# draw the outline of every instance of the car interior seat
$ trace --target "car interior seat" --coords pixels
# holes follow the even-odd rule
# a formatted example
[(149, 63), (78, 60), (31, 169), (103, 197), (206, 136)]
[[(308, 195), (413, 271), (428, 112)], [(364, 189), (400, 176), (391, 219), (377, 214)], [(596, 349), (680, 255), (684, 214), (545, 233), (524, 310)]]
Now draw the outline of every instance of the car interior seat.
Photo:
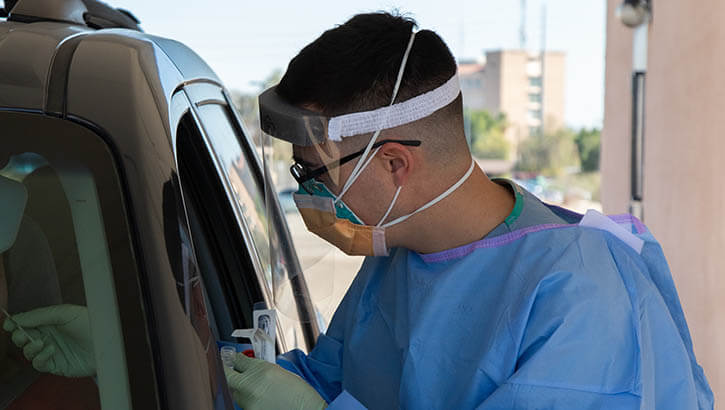
[(28, 192), (28, 200), (25, 215), (35, 222), (47, 240), (50, 247), (60, 289), (63, 303), (82, 305), (86, 304), (81, 271), (81, 267), (71, 211), (67, 197), (56, 172), (49, 165), (37, 169), (25, 177), (23, 182)]

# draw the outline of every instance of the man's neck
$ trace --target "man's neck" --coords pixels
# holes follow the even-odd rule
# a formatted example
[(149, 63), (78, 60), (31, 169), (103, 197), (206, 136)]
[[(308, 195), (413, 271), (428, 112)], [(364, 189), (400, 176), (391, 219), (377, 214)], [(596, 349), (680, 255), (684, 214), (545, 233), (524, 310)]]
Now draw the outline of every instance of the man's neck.
[(460, 187), (444, 200), (396, 227), (391, 227), (387, 233), (389, 243), (421, 253), (434, 253), (458, 247), (474, 242), (483, 238), (505, 220), (514, 207), (514, 197), (508, 189), (493, 182), (476, 166), (472, 174)]

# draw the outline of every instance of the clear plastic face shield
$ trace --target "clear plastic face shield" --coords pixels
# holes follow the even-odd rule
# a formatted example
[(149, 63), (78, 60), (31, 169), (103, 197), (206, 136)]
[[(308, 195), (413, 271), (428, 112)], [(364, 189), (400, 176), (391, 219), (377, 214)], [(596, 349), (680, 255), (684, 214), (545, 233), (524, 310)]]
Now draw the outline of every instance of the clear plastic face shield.
[[(262, 126), (262, 147), (265, 176), (265, 189), (268, 207), (277, 198), (286, 227), (290, 234), (289, 242), (270, 245), (272, 261), (274, 297), (280, 317), (294, 317), (297, 313), (290, 310), (297, 309), (290, 302), (294, 300), (290, 295), (294, 293), (293, 280), (305, 284), (313, 302), (313, 314), (323, 332), (364, 258), (348, 256), (331, 244), (307, 229), (305, 222), (293, 198), (306, 189), (319, 192), (326, 187), (337, 191), (343, 184), (340, 166), (342, 153), (338, 144), (325, 144), (327, 120), (314, 111), (305, 110), (282, 103), (280, 98), (268, 91), (260, 98)], [(289, 255), (285, 266), (278, 266), (279, 256), (286, 250), (297, 256)], [(269, 116), (267, 110), (270, 102), (278, 111)], [(294, 258), (299, 262), (298, 267), (288, 266)], [(327, 167), (328, 172), (321, 172), (317, 164)], [(277, 138), (276, 135), (287, 135), (287, 138)], [(272, 215), (274, 210), (268, 210), (268, 215)], [(289, 281), (284, 277), (291, 274)], [(293, 157), (304, 161), (295, 161)], [(299, 276), (295, 270), (303, 273)]]
[[(316, 111), (288, 104), (278, 93), (275, 86), (260, 94), (259, 101), (266, 177), (273, 195), (279, 195), (298, 256), (316, 306), (327, 318), (331, 315), (362, 262), (358, 255), (387, 256), (384, 231), (387, 226), (400, 222), (410, 215), (394, 220), (388, 219), (400, 192), (400, 187), (393, 198), (376, 198), (374, 193), (370, 193), (370, 201), (383, 201), (388, 208), (380, 220), (365, 220), (358, 214), (362, 211), (346, 204), (346, 197), (350, 189), (365, 172), (380, 148), (390, 142), (413, 147), (421, 146), (421, 141), (413, 139), (386, 139), (380, 131), (407, 124), (428, 116), (452, 102), (460, 93), (458, 78), (454, 75), (440, 87), (399, 103), (394, 103), (415, 37), (413, 32), (404, 52), (389, 105), (374, 110), (327, 117)], [(346, 141), (351, 137), (358, 143)]]

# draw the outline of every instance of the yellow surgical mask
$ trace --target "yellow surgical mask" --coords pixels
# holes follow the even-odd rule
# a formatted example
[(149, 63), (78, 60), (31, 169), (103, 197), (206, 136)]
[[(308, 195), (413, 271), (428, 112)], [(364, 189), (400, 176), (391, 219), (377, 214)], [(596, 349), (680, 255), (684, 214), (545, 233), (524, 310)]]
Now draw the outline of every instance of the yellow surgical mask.
[(334, 245), (348, 255), (373, 256), (388, 256), (388, 251), (385, 241), (385, 228), (354, 223), (349, 220), (337, 217), (333, 198), (314, 195), (294, 194), (294, 200), (298, 208), (308, 230)]
[(383, 224), (391, 212), (403, 187), (398, 188), (386, 212), (376, 226), (354, 223), (349, 219), (337, 215), (336, 203), (346, 207), (339, 197), (297, 193), (293, 197), (308, 230), (316, 234), (349, 255), (376, 256), (388, 256), (388, 251), (385, 238), (385, 229), (406, 220), (412, 216), (429, 208), (442, 200), (462, 185), (472, 173), (476, 162), (472, 160), (469, 169), (458, 181), (438, 196), (416, 210), (410, 213)]

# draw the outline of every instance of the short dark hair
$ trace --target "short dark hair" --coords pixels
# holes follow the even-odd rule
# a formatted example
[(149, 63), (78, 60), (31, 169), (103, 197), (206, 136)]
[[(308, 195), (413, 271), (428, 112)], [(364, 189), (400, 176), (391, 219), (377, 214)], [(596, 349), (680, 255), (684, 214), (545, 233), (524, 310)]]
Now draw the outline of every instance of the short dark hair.
[[(318, 107), (325, 115), (332, 116), (378, 108), (389, 104), (401, 62), (412, 32), (417, 25), (414, 19), (385, 12), (356, 15), (343, 24), (327, 31), (300, 51), (291, 61), (277, 88), (278, 93), (290, 103), (298, 106), (309, 104)], [(455, 59), (442, 39), (433, 31), (421, 30), (416, 35), (405, 69), (396, 102), (401, 102), (436, 88), (446, 82), (457, 70)]]

